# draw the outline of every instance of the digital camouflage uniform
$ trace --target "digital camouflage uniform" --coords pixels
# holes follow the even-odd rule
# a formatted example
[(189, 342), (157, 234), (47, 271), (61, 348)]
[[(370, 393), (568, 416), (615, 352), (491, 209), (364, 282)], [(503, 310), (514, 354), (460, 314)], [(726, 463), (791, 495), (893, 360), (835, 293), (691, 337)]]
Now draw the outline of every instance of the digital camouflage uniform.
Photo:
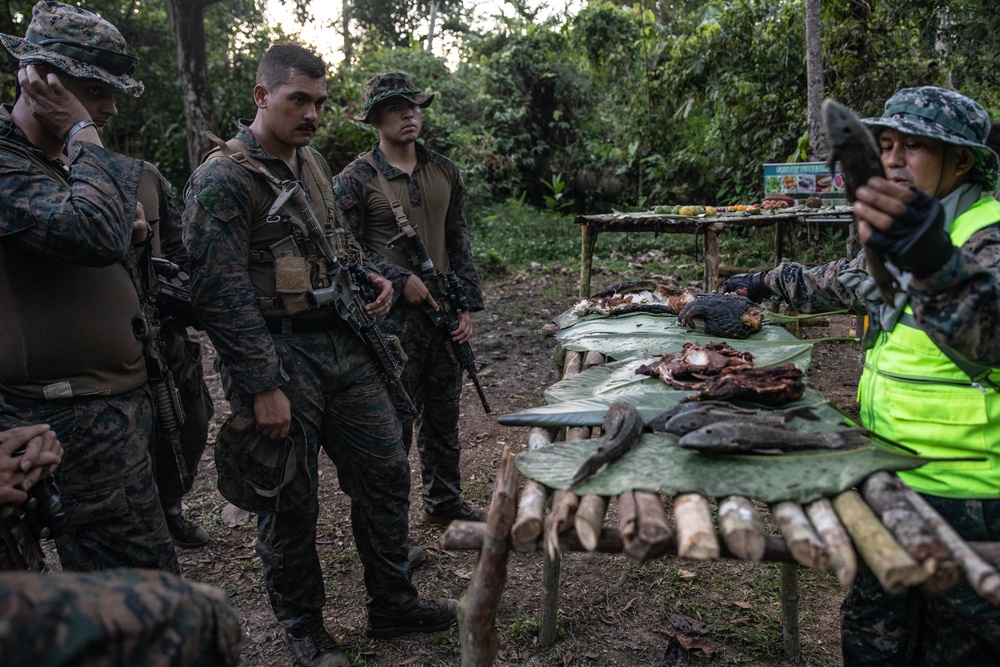
[[(184, 421), (180, 430), (180, 446), (189, 477), (188, 485), (182, 487), (170, 443), (158, 441), (154, 432), (154, 456), (156, 481), (162, 506), (165, 512), (180, 513), (182, 497), (192, 488), (201, 458), (207, 444), (209, 423), (214, 413), (213, 401), (204, 381), (200, 343), (192, 338), (185, 325), (160, 306), (159, 311), (162, 321), (160, 334), (165, 346), (164, 355), (177, 387), (184, 413)], [(174, 202), (172, 188), (153, 165), (144, 162), (145, 169), (139, 188), (139, 198), (143, 203), (147, 221), (152, 225), (155, 236), (153, 251), (155, 255), (171, 261), (180, 268), (179, 279), (186, 279), (189, 274), (187, 256), (181, 236), (181, 215)]]
[[(842, 645), (845, 665), (996, 665), (1000, 654), (1000, 609), (983, 600), (964, 582), (948, 592), (933, 595), (912, 588), (897, 596), (886, 593), (868, 568), (862, 567), (843, 605)], [(952, 347), (964, 357), (988, 366), (1000, 367), (1000, 219), (975, 233), (938, 270), (917, 282), (889, 265), (903, 283), (903, 294), (921, 328), (934, 342)], [(870, 336), (893, 329), (902, 313), (901, 296), (894, 305), (885, 305), (867, 272), (863, 253), (853, 260), (843, 259), (813, 268), (786, 262), (766, 274), (764, 282), (776, 296), (804, 314), (845, 309), (869, 316)], [(956, 488), (953, 497), (924, 493), (924, 497), (966, 541), (1000, 541), (1000, 487), (995, 494), (981, 498), (967, 498)], [(945, 213), (945, 232), (953, 221), (996, 188), (996, 159), (979, 150), (971, 182), (961, 186), (941, 200)], [(943, 443), (961, 451), (966, 442)], [(969, 449), (967, 453), (978, 456), (983, 453)], [(972, 396), (979, 396), (975, 389), (967, 387)], [(915, 472), (937, 469), (930, 465)], [(877, 126), (877, 118), (864, 121)]]
[[(185, 187), (184, 238), (191, 264), (192, 302), (222, 360), (223, 381), (234, 412), (253, 403), (254, 394), (280, 386), (305, 427), (312, 487), (308, 501), (258, 518), (257, 553), (261, 556), (271, 607), (286, 630), (320, 614), (324, 601), (323, 580), (315, 543), (317, 515), (317, 455), (321, 446), (337, 467), (340, 486), (351, 497), (351, 521), (356, 545), (364, 570), (369, 615), (407, 605), (416, 599), (403, 546), (407, 531), (409, 467), (400, 439), (400, 428), (385, 387), (359, 337), (344, 330), (332, 310), (307, 311), (290, 318), (285, 315), (280, 298), (275, 300), (273, 258), (268, 256), (268, 244), (290, 233), (289, 224), (264, 222), (275, 195), (264, 178), (220, 156), (201, 164)], [(292, 178), (286, 164), (263, 150), (245, 125), (238, 133), (250, 157), (259, 160), (278, 178)], [(324, 198), (310, 190), (303, 150), (299, 148), (299, 164), (310, 202), (329, 220), (333, 211), (322, 211)], [(314, 181), (329, 183), (330, 173), (325, 161), (312, 152), (323, 172)], [(279, 333), (313, 327), (325, 329), (314, 333)], [(255, 285), (271, 285), (255, 293)]]
[(237, 664), (243, 641), (240, 618), (221, 590), (207, 585), (190, 582), (169, 573), (139, 570), (122, 569), (89, 573), (0, 572), (0, 653), (4, 667), (110, 667), (123, 665), (153, 667), (219, 667)]
[(177, 572), (178, 566), (156, 493), (148, 448), (152, 423), (152, 409), (140, 343), (132, 335), (132, 318), (139, 314), (138, 297), (122, 261), (130, 251), (137, 187), (142, 163), (89, 143), (75, 142), (66, 169), (31, 145), (4, 110), (0, 115), (0, 302), (12, 310), (0, 319), (0, 386), (7, 404), (0, 408), (0, 429), (7, 418), (16, 423), (49, 423), (65, 448), (64, 461), (55, 474), (70, 526), (56, 544), (64, 570), (91, 570), (118, 567), (159, 568)]
[[(423, 505), (427, 513), (447, 516), (461, 506), (460, 444), (458, 426), (463, 373), (452, 349), (450, 333), (433, 325), (422, 304), (410, 306), (401, 296), (412, 266), (401, 249), (386, 249), (386, 241), (400, 231), (375, 169), (363, 156), (353, 161), (334, 180), (334, 193), (343, 226), (361, 240), (381, 273), (392, 280), (397, 298), (383, 328), (399, 337), (407, 357), (403, 375), (404, 386), (421, 413), (413, 416), (401, 405), (396, 405), (403, 423), (403, 441), (408, 451), (415, 425), (421, 464)], [(461, 280), (472, 312), (483, 310), (480, 278), (473, 260), (465, 213), (465, 186), (451, 160), (416, 143), (417, 163), (411, 175), (390, 165), (376, 142), (370, 151), (393, 190), (393, 197), (402, 202), (409, 220), (424, 242), (438, 272), (454, 271)]]

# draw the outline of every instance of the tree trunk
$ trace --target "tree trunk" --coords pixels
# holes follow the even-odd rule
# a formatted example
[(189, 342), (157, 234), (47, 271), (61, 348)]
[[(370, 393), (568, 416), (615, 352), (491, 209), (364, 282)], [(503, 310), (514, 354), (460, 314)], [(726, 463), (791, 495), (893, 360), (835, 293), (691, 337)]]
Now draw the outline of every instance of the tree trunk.
[(437, 13), (438, 9), (438, 3), (435, 1), (431, 3), (428, 33), (426, 45), (426, 51), (431, 52), (433, 47), (433, 41), (435, 33)]
[(827, 141), (822, 122), (821, 108), (824, 95), (824, 77), (822, 59), (821, 20), (822, 20), (820, 0), (806, 0), (805, 20), (806, 34), (807, 96), (807, 127), (809, 138), (809, 159), (815, 161), (825, 160), (828, 153)]
[(211, 146), (211, 141), (204, 136), (205, 131), (212, 129), (215, 121), (215, 113), (212, 92), (208, 76), (204, 22), (204, 9), (219, 0), (164, 0), (164, 5), (169, 19), (176, 44), (178, 64), (179, 80), (186, 123), (188, 163), (192, 171), (199, 165), (203, 156)]

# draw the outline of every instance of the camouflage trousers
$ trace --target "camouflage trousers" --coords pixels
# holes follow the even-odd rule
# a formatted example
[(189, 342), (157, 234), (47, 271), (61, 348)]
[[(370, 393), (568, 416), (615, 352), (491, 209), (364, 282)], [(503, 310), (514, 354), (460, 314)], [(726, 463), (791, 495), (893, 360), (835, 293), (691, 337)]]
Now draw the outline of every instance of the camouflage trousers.
[(207, 444), (209, 423), (214, 413), (213, 402), (204, 380), (200, 344), (189, 336), (185, 328), (175, 325), (168, 325), (160, 332), (166, 343), (164, 355), (176, 383), (185, 418), (180, 430), (180, 448), (189, 478), (189, 484), (182, 486), (175, 457), (170, 444), (154, 433), (153, 456), (156, 482), (162, 506), (166, 510), (178, 509), (182, 498), (192, 487), (200, 461)]
[(450, 334), (434, 326), (422, 307), (398, 303), (384, 320), (384, 329), (399, 338), (407, 358), (402, 377), (405, 388), (419, 411), (413, 416), (399, 403), (397, 409), (402, 423), (404, 448), (409, 452), (415, 431), (421, 467), (422, 499), (425, 510), (433, 514), (446, 514), (461, 503), (460, 447), (458, 426), (462, 385), (462, 372), (451, 346)]
[(65, 509), (68, 526), (66, 532), (55, 540), (63, 570), (88, 571), (124, 567), (160, 569), (179, 574), (179, 567), (157, 494), (148, 448), (152, 425), (152, 405), (146, 389), (140, 388), (119, 396), (81, 400), (76, 402), (30, 406), (3, 405), (0, 409), (0, 428), (31, 423), (48, 423), (57, 435), (64, 449), (64, 456), (54, 475)]
[(5, 667), (110, 667), (120, 665), (142, 665), (148, 667), (202, 667), (236, 665), (243, 640), (239, 617), (221, 590), (210, 586), (189, 582), (176, 575), (145, 570), (119, 569), (93, 573), (0, 573), (0, 651)]
[[(277, 353), (288, 380), (281, 388), (305, 429), (312, 486), (309, 498), (299, 505), (258, 517), (257, 552), (261, 558), (271, 606), (279, 622), (287, 629), (321, 613), (325, 600), (321, 566), (315, 542), (318, 514), (318, 452), (321, 447), (336, 465), (340, 487), (351, 499), (351, 524), (356, 547), (364, 569), (368, 611), (392, 611), (416, 598), (404, 546), (408, 531), (409, 466), (400, 438), (400, 426), (387, 392), (358, 336), (339, 331), (273, 337)], [(252, 403), (252, 396), (230, 399), (234, 412)], [(229, 375), (223, 370), (223, 381), (230, 391)]]
[[(863, 567), (842, 606), (842, 649), (845, 666), (930, 666), (994, 667), (1000, 663), (1000, 609), (980, 597), (964, 581), (954, 589), (940, 594), (928, 594), (915, 587), (896, 596), (884, 591), (870, 569)], [(957, 500), (924, 495), (926, 499), (963, 538), (970, 541), (1000, 541), (1000, 500)]]

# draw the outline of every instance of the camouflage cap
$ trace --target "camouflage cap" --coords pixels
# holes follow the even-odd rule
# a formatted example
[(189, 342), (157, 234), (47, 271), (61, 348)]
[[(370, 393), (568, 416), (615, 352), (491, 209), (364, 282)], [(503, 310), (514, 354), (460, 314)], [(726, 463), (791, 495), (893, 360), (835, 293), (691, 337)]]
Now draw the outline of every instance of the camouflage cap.
[(39, 64), (52, 66), (73, 77), (101, 81), (125, 93), (139, 96), (144, 90), (143, 84), (131, 77), (138, 63), (138, 58), (126, 53), (126, 42), (116, 27), (96, 14), (81, 8), (49, 0), (41, 0), (34, 6), (31, 20), (23, 38), (0, 33), (0, 40), (11, 54), (19, 60), (19, 66)]
[(253, 408), (248, 407), (229, 417), (221, 428), (215, 442), (215, 461), (218, 473), (218, 490), (229, 502), (242, 509), (260, 514), (290, 508), (304, 501), (310, 495), (311, 479), (308, 466), (305, 433), (301, 422), (293, 412), (290, 432), (283, 441), (274, 440), (257, 432)]
[(863, 120), (877, 137), (882, 128), (889, 128), (907, 134), (932, 138), (955, 145), (970, 147), (975, 157), (970, 179), (988, 193), (996, 190), (998, 182), (998, 156), (985, 145), (991, 126), (988, 113), (975, 101), (954, 91), (932, 86), (899, 89), (886, 103), (882, 116)]
[(398, 95), (423, 108), (429, 106), (434, 98), (434, 94), (421, 93), (414, 85), (410, 76), (400, 72), (391, 72), (377, 75), (371, 78), (365, 85), (363, 96), (363, 107), (362, 112), (354, 116), (354, 119), (363, 122), (368, 122), (368, 116), (374, 105), (381, 101)]

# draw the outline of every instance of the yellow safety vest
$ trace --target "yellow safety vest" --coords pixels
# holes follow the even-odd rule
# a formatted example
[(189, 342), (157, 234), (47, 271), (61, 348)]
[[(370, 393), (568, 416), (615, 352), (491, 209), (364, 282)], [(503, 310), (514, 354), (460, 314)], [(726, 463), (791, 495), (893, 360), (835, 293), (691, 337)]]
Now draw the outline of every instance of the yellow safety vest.
[[(944, 353), (924, 331), (903, 322), (915, 323), (908, 305), (905, 316), (888, 332), (880, 332), (874, 346), (867, 354), (859, 388), (862, 423), (872, 431), (912, 448), (928, 458), (981, 457), (985, 460), (932, 462), (914, 470), (900, 473), (900, 478), (917, 491), (947, 498), (1000, 498), (1000, 393), (995, 388), (1000, 382), (1000, 369), (990, 369), (987, 381), (976, 383)], [(978, 201), (954, 221), (950, 233), (952, 244), (959, 248), (976, 232), (1000, 221), (1000, 202), (989, 196)]]

